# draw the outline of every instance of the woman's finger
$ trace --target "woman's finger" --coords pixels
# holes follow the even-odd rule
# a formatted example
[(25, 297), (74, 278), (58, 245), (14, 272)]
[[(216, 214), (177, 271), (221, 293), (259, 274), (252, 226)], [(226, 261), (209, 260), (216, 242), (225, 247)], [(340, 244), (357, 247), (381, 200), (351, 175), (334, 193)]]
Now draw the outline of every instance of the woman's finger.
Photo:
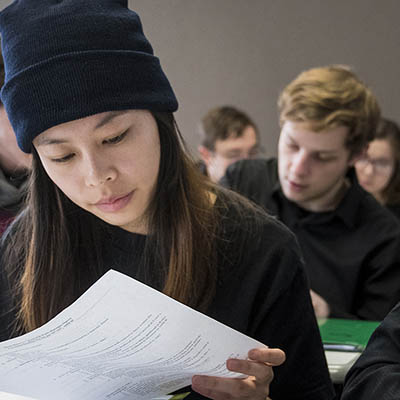
[(281, 349), (277, 349), (265, 347), (266, 348), (259, 348), (253, 349), (248, 352), (248, 357), (252, 360), (261, 362), (265, 363), (270, 366), (278, 366), (284, 363), (286, 359), (286, 355)]
[(254, 377), (242, 378), (227, 378), (207, 376), (194, 376), (192, 379), (192, 389), (204, 396), (217, 400), (222, 399), (264, 399), (268, 395), (269, 387), (266, 383), (262, 385), (256, 385), (256, 381)]
[(271, 382), (273, 378), (273, 371), (271, 366), (266, 364), (267, 363), (251, 360), (229, 359), (227, 362), (227, 368), (232, 371), (241, 373), (249, 376), (253, 376), (259, 381), (266, 381)]

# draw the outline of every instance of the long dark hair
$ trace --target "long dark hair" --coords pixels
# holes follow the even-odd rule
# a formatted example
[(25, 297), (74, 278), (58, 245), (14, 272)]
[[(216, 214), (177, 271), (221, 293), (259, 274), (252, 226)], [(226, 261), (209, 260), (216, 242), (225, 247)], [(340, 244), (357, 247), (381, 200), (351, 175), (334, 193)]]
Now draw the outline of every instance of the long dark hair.
[(381, 194), (385, 205), (396, 205), (400, 204), (400, 127), (393, 121), (382, 117), (379, 123), (377, 129), (374, 139), (385, 140), (389, 142), (393, 152), (395, 161), (394, 168), (391, 179)]
[[(17, 333), (22, 333), (36, 328), (49, 320), (72, 302), (99, 277), (103, 268), (100, 239), (107, 224), (74, 204), (63, 194), (47, 175), (33, 147), (33, 162), (26, 208), (15, 222), (7, 237), (4, 261), (12, 287), (17, 299)], [(200, 173), (184, 149), (184, 143), (171, 113), (153, 113), (158, 126), (161, 152), (158, 179), (154, 194), (147, 211), (149, 232), (145, 253), (155, 255), (160, 262), (163, 270), (163, 292), (179, 301), (201, 310), (206, 308), (214, 295), (216, 282), (216, 264), (215, 231), (217, 226), (213, 198), (214, 185)]]

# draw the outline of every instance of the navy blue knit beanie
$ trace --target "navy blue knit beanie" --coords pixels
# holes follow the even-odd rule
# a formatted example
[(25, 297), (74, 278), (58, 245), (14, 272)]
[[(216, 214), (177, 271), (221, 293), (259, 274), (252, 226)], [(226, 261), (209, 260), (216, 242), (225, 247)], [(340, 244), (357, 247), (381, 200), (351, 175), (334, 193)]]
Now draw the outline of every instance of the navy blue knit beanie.
[(176, 111), (178, 104), (168, 80), (162, 70), (158, 58), (154, 56), (152, 48), (143, 33), (141, 22), (137, 14), (127, 8), (127, 0), (16, 0), (0, 13), (0, 33), (2, 37), (2, 49), (5, 66), (5, 83), (1, 92), (1, 97), (16, 135), (19, 146), (24, 152), (30, 153), (32, 140), (42, 132), (56, 125), (102, 112), (132, 109), (146, 109), (154, 111)]

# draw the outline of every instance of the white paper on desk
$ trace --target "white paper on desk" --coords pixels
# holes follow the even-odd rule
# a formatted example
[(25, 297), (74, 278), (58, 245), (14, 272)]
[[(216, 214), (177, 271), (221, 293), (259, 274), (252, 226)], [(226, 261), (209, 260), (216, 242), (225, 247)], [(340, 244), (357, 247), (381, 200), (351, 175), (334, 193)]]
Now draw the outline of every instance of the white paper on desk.
[(0, 343), (0, 390), (44, 400), (101, 400), (150, 399), (164, 395), (179, 388), (190, 385), (193, 374), (202, 374), (220, 376), (237, 376), (226, 369), (225, 362), (229, 357), (246, 358), (249, 349), (262, 346), (262, 344), (204, 315), (121, 273), (110, 270), (73, 304), (43, 326), (22, 336)]

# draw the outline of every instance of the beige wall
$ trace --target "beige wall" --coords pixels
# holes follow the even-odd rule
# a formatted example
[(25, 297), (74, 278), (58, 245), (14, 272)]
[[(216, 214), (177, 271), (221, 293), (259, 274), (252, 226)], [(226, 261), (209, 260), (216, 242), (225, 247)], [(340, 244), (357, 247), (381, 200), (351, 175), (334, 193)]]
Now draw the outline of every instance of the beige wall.
[(276, 99), (281, 89), (303, 69), (334, 63), (347, 64), (353, 67), (359, 75), (376, 93), (385, 115), (400, 122), (400, 0), (179, 0), (129, 0), (129, 6), (141, 15), (145, 32), (152, 43), (173, 86), (180, 102), (177, 120), (187, 141), (193, 150), (198, 146), (197, 125), (202, 115), (211, 107), (222, 104), (232, 104), (242, 108), (250, 114), (259, 126), (267, 155), (275, 154), (279, 130), (277, 119)]
[[(275, 154), (279, 130), (277, 122), (276, 99), (281, 89), (302, 70), (310, 67), (338, 63), (350, 65), (375, 92), (386, 115), (400, 122), (400, 67), (400, 0), (395, 0), (129, 0), (130, 7), (138, 12), (142, 19), (145, 33), (150, 40), (176, 92), (180, 104), (177, 119), (184, 136), (192, 149), (196, 150), (198, 144), (197, 125), (202, 115), (211, 107), (223, 104), (231, 104), (242, 108), (250, 114), (259, 126), (267, 155)], [(0, 0), (0, 5), (5, 6), (12, 1)]]

